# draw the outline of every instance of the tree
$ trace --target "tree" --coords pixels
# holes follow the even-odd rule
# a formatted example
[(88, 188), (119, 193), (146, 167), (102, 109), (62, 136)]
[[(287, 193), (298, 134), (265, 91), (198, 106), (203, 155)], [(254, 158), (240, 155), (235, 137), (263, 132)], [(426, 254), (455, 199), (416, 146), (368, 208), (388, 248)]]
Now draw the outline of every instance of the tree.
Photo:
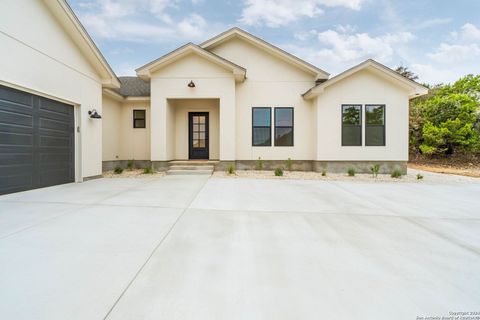
[[(475, 76), (469, 75), (460, 79), (453, 84), (436, 88), (435, 92), (424, 99), (413, 101), (410, 111), (417, 121), (416, 126), (410, 129), (410, 141), (418, 146), (421, 152), (428, 155), (439, 154), (452, 154), (456, 152), (480, 152), (480, 132), (478, 124), (480, 123), (480, 75)], [(410, 122), (412, 126), (412, 116)]]
[(418, 78), (418, 76), (408, 69), (409, 68), (401, 65), (395, 69), (396, 72), (405, 77), (413, 81), (417, 80)]

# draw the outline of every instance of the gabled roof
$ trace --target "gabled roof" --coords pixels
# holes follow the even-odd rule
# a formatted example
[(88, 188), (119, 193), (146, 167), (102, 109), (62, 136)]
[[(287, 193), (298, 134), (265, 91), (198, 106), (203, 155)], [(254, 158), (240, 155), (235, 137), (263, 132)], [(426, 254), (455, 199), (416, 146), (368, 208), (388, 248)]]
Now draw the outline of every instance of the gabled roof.
[(246, 69), (238, 65), (204, 49), (199, 46), (192, 43), (187, 43), (187, 44), (145, 65), (137, 69), (136, 72), (139, 77), (143, 79), (150, 79), (152, 72), (170, 64), (192, 53), (202, 57), (211, 62), (227, 69), (231, 71), (237, 81), (243, 81), (246, 77)]
[(275, 46), (237, 27), (234, 27), (200, 44), (200, 47), (209, 50), (232, 38), (237, 37), (243, 39), (291, 64), (300, 68), (316, 76), (317, 79), (326, 79), (329, 77), (329, 73)]
[(378, 73), (391, 79), (392, 81), (405, 86), (411, 88), (409, 98), (417, 97), (428, 93), (428, 89), (422, 85), (401, 75), (395, 71), (371, 59), (365, 61), (315, 86), (310, 89), (302, 95), (306, 99), (310, 99), (315, 97), (322, 93), (324, 89), (364, 69), (370, 69)]
[(93, 66), (98, 73), (101, 79), (103, 87), (112, 88), (117, 88), (120, 86), (120, 82), (108, 63), (77, 17), (71, 8), (65, 0), (45, 0), (44, 2), (51, 12), (62, 25), (63, 28), (79, 48), (87, 59)]

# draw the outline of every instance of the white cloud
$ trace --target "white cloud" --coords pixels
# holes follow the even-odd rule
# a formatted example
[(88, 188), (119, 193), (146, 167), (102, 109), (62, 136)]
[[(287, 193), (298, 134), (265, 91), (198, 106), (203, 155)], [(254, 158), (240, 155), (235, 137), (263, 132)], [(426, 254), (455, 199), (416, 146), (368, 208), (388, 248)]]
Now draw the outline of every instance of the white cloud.
[(478, 74), (480, 70), (480, 29), (476, 26), (470, 23), (466, 23), (457, 31), (451, 32), (449, 39), (439, 44), (437, 48), (425, 55), (428, 60), (422, 63), (412, 64), (410, 69), (419, 75), (420, 80), (431, 84), (452, 82), (461, 77), (471, 73)]
[(329, 7), (342, 6), (354, 10), (360, 10), (363, 0), (245, 0), (244, 3), (245, 6), (242, 12), (241, 22), (248, 25), (265, 25), (269, 27), (277, 27), (285, 25), (304, 17), (312, 18), (323, 13), (323, 7)]
[(468, 23), (463, 25), (459, 31), (452, 32), (450, 41), (441, 43), (436, 50), (427, 54), (427, 57), (436, 62), (446, 64), (478, 60), (480, 57), (480, 29), (470, 23)]
[(333, 61), (341, 63), (356, 63), (371, 58), (378, 60), (385, 63), (390, 61), (395, 51), (394, 45), (408, 42), (414, 38), (413, 34), (406, 32), (401, 32), (393, 34), (387, 34), (375, 37), (365, 33), (356, 33), (354, 34), (342, 33), (332, 30), (328, 30), (316, 34), (320, 43), (324, 48), (320, 49), (317, 54), (319, 59)]
[(447, 24), (451, 22), (453, 20), (450, 18), (435, 18), (431, 19), (423, 21), (422, 22), (412, 26), (413, 28), (418, 30), (421, 29), (425, 29), (434, 27)]
[(189, 40), (200, 39), (210, 35), (213, 31), (208, 29), (207, 24), (204, 18), (198, 14), (194, 13), (188, 15), (180, 20), (173, 19), (168, 13), (168, 11), (177, 7), (179, 0), (121, 0), (117, 1), (107, 0), (98, 0), (83, 8), (86, 10), (79, 15), (89, 32), (98, 37), (108, 39), (135, 42), (164, 42), (182, 39)]

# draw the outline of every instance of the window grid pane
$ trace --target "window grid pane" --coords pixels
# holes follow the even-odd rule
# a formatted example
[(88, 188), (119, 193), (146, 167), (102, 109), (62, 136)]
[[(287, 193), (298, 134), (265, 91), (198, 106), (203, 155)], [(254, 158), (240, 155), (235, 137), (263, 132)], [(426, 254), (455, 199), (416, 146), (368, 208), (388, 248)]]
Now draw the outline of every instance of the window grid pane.
[(365, 105), (365, 146), (385, 146), (385, 105)]
[(271, 108), (259, 107), (253, 107), (252, 110), (252, 146), (271, 146)]
[(291, 107), (276, 107), (275, 110), (275, 146), (294, 146), (294, 109)]
[(362, 146), (362, 109), (362, 105), (342, 105), (342, 136), (341, 140), (342, 146)]
[(133, 124), (134, 128), (145, 128), (146, 126), (146, 111), (144, 110), (133, 110)]

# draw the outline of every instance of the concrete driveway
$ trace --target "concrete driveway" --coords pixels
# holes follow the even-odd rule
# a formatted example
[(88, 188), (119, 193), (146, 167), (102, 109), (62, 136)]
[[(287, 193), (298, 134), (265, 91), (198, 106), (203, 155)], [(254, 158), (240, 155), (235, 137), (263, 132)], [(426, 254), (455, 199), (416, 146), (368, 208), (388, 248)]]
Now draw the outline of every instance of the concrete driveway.
[(376, 183), (274, 180), (223, 179), (189, 176), (170, 176), (152, 179), (103, 179), (19, 193), (0, 197), (0, 319), (69, 319), (243, 319), (416, 319), (421, 316), (447, 316), (449, 312), (480, 311), (480, 180), (453, 178), (441, 183), (428, 183), (430, 174), (421, 183)]

